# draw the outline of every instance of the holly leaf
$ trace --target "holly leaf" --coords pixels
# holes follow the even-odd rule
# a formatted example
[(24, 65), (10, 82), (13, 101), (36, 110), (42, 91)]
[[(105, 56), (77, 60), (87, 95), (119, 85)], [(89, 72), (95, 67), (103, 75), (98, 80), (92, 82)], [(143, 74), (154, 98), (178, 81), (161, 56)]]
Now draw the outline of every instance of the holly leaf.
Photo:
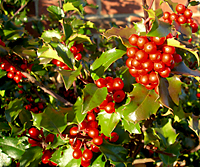
[(10, 126), (5, 122), (0, 122), (0, 131), (9, 131), (10, 130)]
[(178, 4), (179, 3), (175, 3), (170, 0), (164, 0), (169, 6), (172, 10), (174, 12), (176, 12), (176, 7)]
[(86, 35), (80, 34), (74, 34), (70, 36), (68, 40), (71, 41), (77, 41), (78, 43), (89, 42), (91, 45), (92, 43), (93, 42), (89, 39), (91, 38)]
[(120, 145), (113, 144), (108, 142), (104, 140), (104, 141), (100, 147), (99, 147), (101, 151), (106, 157), (108, 159), (115, 162), (124, 162), (124, 164), (127, 160), (128, 150), (123, 147)]
[(67, 90), (71, 87), (77, 76), (79, 76), (82, 66), (81, 64), (78, 69), (74, 71), (68, 70), (62, 70), (58, 72), (61, 74), (66, 90)]
[(10, 166), (12, 162), (12, 160), (7, 154), (3, 153), (1, 149), (0, 150), (0, 166), (3, 166), (1, 167), (6, 166)]
[(1, 78), (7, 75), (7, 72), (0, 69), (0, 78)]
[(103, 36), (107, 38), (108, 39), (112, 37), (116, 37), (119, 38), (126, 47), (132, 47), (132, 46), (129, 42), (128, 40), (130, 36), (130, 35), (135, 34), (136, 34), (136, 32), (135, 28), (131, 28), (126, 26), (125, 28), (121, 28), (123, 27), (119, 28), (113, 27), (105, 32), (104, 31)]
[(59, 161), (58, 165), (61, 167), (73, 167), (71, 166), (76, 167), (80, 167), (80, 165), (81, 159), (77, 159), (79, 160), (73, 158), (72, 154), (74, 150), (70, 147), (71, 148), (66, 149), (62, 151), (62, 156), (57, 160)]
[(167, 166), (171, 166), (178, 158), (180, 154), (180, 150), (181, 146), (179, 142), (175, 142), (174, 144), (168, 146), (166, 150), (165, 151), (166, 153), (170, 153), (173, 155), (171, 156), (163, 154), (160, 153), (159, 156), (163, 163)]
[(8, 55), (9, 49), (10, 48), (4, 47), (1, 45), (0, 46), (0, 53), (1, 57)]
[(191, 38), (192, 32), (192, 30), (190, 26), (186, 24), (179, 24), (176, 22), (172, 23), (175, 25), (175, 29), (182, 34), (178, 35), (181, 37), (179, 38), (186, 39)]
[(5, 115), (8, 122), (10, 122), (14, 121), (22, 110), (23, 108), (23, 103), (21, 99), (16, 98), (15, 100), (11, 101), (10, 102), (7, 107), (5, 111)]
[(188, 48), (184, 45), (179, 42), (179, 41), (172, 38), (168, 38), (170, 39), (167, 39), (167, 45), (173, 46), (181, 49), (185, 50), (185, 52), (189, 52), (195, 56), (197, 60), (197, 61), (199, 65), (199, 61), (198, 50), (193, 50), (189, 48)]
[(43, 112), (44, 113), (36, 114), (32, 113), (34, 127), (35, 126), (39, 128), (43, 127), (45, 129), (50, 132), (54, 134), (61, 133), (64, 131), (67, 126), (67, 115), (64, 110), (56, 110), (52, 107), (51, 106), (47, 106)]
[(196, 6), (200, 4), (200, 2), (198, 1), (190, 1), (188, 5), (188, 7), (192, 6)]
[(24, 154), (23, 154), (21, 159), (20, 160), (20, 167), (26, 167), (30, 166), (35, 167), (33, 166), (38, 166), (38, 165), (41, 160), (42, 155), (43, 155), (42, 151), (43, 151), (41, 147), (37, 147), (38, 146), (34, 147), (31, 147), (27, 149), (26, 150)]
[(182, 83), (179, 77), (175, 75), (172, 77), (168, 77), (167, 79), (169, 84), (168, 91), (169, 89), (169, 94), (171, 98), (176, 105), (179, 105), (179, 95), (181, 92), (181, 87)]
[[(140, 19), (142, 20), (140, 22), (136, 22), (135, 24), (135, 22), (133, 23), (134, 27), (135, 31), (136, 29), (137, 34), (140, 33), (140, 35), (146, 35), (146, 28), (144, 23), (144, 19)], [(128, 43), (128, 44), (130, 47), (132, 46)]]
[(58, 41), (61, 39), (61, 33), (59, 31), (55, 30), (47, 30), (43, 32), (41, 36), (41, 37), (44, 41), (48, 43), (52, 41), (54, 38)]
[(126, 51), (121, 50), (114, 48), (112, 49), (107, 51), (101, 54), (100, 58), (96, 59), (93, 63), (90, 68), (93, 71), (92, 76), (94, 80), (95, 80), (102, 76), (109, 66), (114, 62), (122, 57), (126, 52)]
[(123, 119), (122, 122), (122, 124), (125, 130), (129, 132), (130, 134), (134, 133), (132, 134), (141, 134), (140, 125), (139, 123), (134, 123), (129, 121), (125, 119)]
[(22, 143), (23, 139), (21, 138), (16, 138), (8, 137), (4, 137), (6, 138), (1, 138), (0, 141), (0, 146), (3, 152), (7, 154), (8, 156), (12, 158), (17, 159), (21, 158), (22, 154), (23, 155), (25, 151), (25, 145)]
[(76, 119), (78, 123), (81, 123), (85, 118), (87, 114), (87, 113), (82, 114), (84, 113), (82, 113), (83, 107), (83, 99), (82, 99), (79, 97), (78, 97), (76, 102), (73, 107), (76, 114)]
[(104, 155), (102, 154), (100, 155), (92, 162), (91, 167), (101, 167), (105, 166), (106, 161), (104, 159), (103, 161)]
[(60, 20), (65, 17), (64, 11), (59, 7), (57, 6), (48, 6), (47, 11), (48, 11), (56, 17), (56, 19)]
[(81, 114), (84, 114), (91, 110), (92, 109), (100, 105), (105, 99), (107, 95), (107, 89), (106, 87), (100, 88), (98, 88), (95, 84), (91, 83), (89, 84), (87, 84), (83, 90), (83, 108), (81, 112), (83, 113)]
[(181, 62), (173, 68), (171, 72), (175, 74), (183, 75), (190, 76), (200, 76), (200, 71), (198, 70), (193, 70), (187, 67), (187, 66), (183, 61)]
[(133, 91), (128, 94), (128, 96), (130, 99), (129, 103), (124, 106), (123, 111), (123, 117), (129, 121), (134, 122), (134, 123), (147, 118), (152, 114), (155, 114), (160, 106), (160, 104), (157, 99), (158, 99), (158, 95), (156, 94), (154, 90), (149, 90), (140, 84), (136, 83), (138, 84), (134, 84), (134, 86)]
[(63, 3), (63, 8), (64, 12), (72, 11), (76, 11), (82, 18), (84, 18), (82, 14), (79, 10), (78, 8), (74, 7), (73, 3), (69, 2), (68, 2), (64, 4)]
[(110, 136), (111, 132), (114, 130), (118, 123), (120, 119), (120, 115), (116, 112), (111, 114), (104, 111), (103, 111), (99, 113), (97, 118), (98, 120), (98, 122), (101, 127), (101, 133), (102, 133), (107, 136)]
[(160, 101), (162, 104), (163, 105), (168, 108), (172, 109), (174, 105), (174, 103), (171, 97), (170, 98), (169, 88), (168, 90), (169, 86), (169, 83), (167, 79), (165, 78), (160, 77), (162, 78), (160, 78), (159, 89)]

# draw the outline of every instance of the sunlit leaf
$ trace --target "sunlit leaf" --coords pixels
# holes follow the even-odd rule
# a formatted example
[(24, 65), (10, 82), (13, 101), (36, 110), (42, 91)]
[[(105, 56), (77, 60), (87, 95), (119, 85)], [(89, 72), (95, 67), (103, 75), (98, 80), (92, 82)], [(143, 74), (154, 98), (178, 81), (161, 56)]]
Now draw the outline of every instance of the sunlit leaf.
[(141, 120), (143, 120), (147, 118), (152, 114), (155, 114), (160, 106), (160, 104), (158, 101), (158, 96), (155, 92), (154, 90), (149, 90), (140, 84), (136, 83), (138, 84), (134, 84), (134, 86), (133, 91), (127, 96), (131, 99), (130, 102), (126, 105), (124, 106), (123, 113), (124, 116), (128, 121), (137, 122)]
[(129, 43), (128, 38), (131, 36), (129, 35), (136, 34), (136, 30), (133, 28), (126, 27), (124, 28), (120, 27), (122, 28), (118, 28), (112, 27), (112, 28), (103, 33), (103, 37), (104, 36), (108, 39), (112, 37), (118, 37), (126, 47), (131, 47), (131, 45)]
[(125, 119), (123, 119), (122, 122), (122, 124), (125, 130), (129, 132), (131, 135), (131, 133), (136, 134), (141, 134), (140, 124), (138, 123), (134, 123), (129, 121)]
[(80, 43), (86, 42), (90, 42), (88, 43), (92, 44), (92, 42), (90, 38), (86, 35), (78, 34), (74, 34), (70, 36), (68, 40), (71, 41), (76, 41)]
[(73, 3), (69, 2), (68, 2), (64, 4), (63, 3), (63, 8), (64, 12), (72, 11), (76, 11), (83, 19), (83, 16), (79, 10), (78, 8), (74, 7)]
[(47, 30), (43, 32), (41, 36), (41, 39), (42, 37), (44, 41), (47, 42), (51, 42), (53, 38), (55, 38), (59, 41), (61, 38), (61, 33), (59, 31), (53, 30)]
[(97, 118), (100, 126), (101, 126), (101, 133), (102, 133), (107, 136), (110, 136), (111, 132), (114, 130), (118, 123), (120, 119), (120, 117), (118, 113), (114, 113), (110, 114), (111, 113), (107, 113), (104, 111), (99, 113)]
[(92, 167), (101, 167), (105, 166), (106, 161), (104, 160), (103, 159), (103, 154), (102, 154), (98, 156), (94, 161), (91, 166)]
[(3, 153), (1, 149), (0, 150), (0, 166), (3, 166), (1, 167), (6, 166), (10, 166), (12, 162), (12, 160), (7, 154)]
[(76, 102), (73, 107), (76, 114), (76, 119), (78, 123), (81, 123), (85, 118), (87, 114), (87, 113), (82, 114), (84, 113), (82, 113), (83, 107), (83, 100), (79, 97), (78, 97)]
[(48, 6), (47, 11), (48, 11), (52, 14), (57, 17), (58, 20), (60, 20), (65, 16), (64, 12), (60, 7), (56, 6)]
[(107, 95), (107, 89), (106, 87), (100, 88), (98, 88), (95, 84), (91, 83), (89, 84), (87, 84), (83, 90), (83, 105), (82, 114), (84, 114), (91, 110), (92, 109), (100, 105), (105, 99)]

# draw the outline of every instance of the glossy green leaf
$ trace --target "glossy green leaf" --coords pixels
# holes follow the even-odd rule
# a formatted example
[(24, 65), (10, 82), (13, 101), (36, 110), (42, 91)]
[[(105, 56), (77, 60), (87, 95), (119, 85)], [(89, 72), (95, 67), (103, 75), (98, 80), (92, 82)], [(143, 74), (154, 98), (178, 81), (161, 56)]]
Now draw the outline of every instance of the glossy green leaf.
[(168, 39), (167, 40), (167, 44), (171, 46), (172, 46), (185, 50), (185, 52), (189, 52), (195, 56), (197, 60), (197, 61), (199, 65), (199, 61), (198, 50), (195, 50), (188, 48), (184, 45), (179, 42), (179, 41), (172, 38)]
[(100, 144), (100, 149), (101, 151), (106, 157), (108, 159), (115, 162), (124, 162), (124, 164), (127, 160), (128, 150), (123, 147), (120, 145), (113, 144), (108, 142), (104, 140), (103, 144), (101, 146)]
[(105, 99), (107, 95), (107, 89), (106, 87), (100, 88), (98, 88), (95, 84), (91, 83), (89, 84), (87, 84), (83, 90), (83, 105), (82, 114), (84, 114), (91, 110), (92, 109), (100, 105)]
[(5, 122), (0, 122), (0, 131), (9, 131), (10, 130), (10, 126)]
[(126, 105), (124, 106), (123, 113), (125, 119), (127, 119), (127, 121), (137, 122), (141, 120), (143, 120), (149, 117), (151, 114), (155, 114), (160, 106), (160, 104), (158, 100), (158, 96), (155, 92), (154, 90), (149, 90), (140, 84), (136, 83), (138, 84), (134, 84), (134, 86), (133, 91), (128, 94), (129, 99), (130, 97), (130, 102)]
[(192, 6), (196, 6), (200, 4), (200, 2), (198, 0), (196, 1), (190, 1), (188, 7)]
[(90, 68), (93, 72), (95, 75), (94, 74), (93, 79), (95, 79), (95, 80), (102, 76), (109, 66), (114, 62), (122, 57), (126, 52), (126, 51), (121, 50), (114, 48), (112, 49), (107, 51), (101, 54), (100, 58), (96, 59), (93, 64), (92, 64)]
[(76, 167), (80, 167), (80, 163), (81, 159), (77, 159), (79, 160), (73, 158), (72, 154), (74, 150), (70, 147), (70, 148), (63, 150), (63, 152), (61, 158), (59, 160), (59, 166), (62, 167), (73, 167), (71, 166)]
[(87, 113), (82, 114), (84, 113), (82, 113), (83, 107), (83, 100), (79, 97), (78, 97), (76, 102), (73, 107), (74, 110), (76, 114), (76, 119), (78, 123), (81, 123), (85, 118), (87, 114)]
[(122, 27), (120, 28), (112, 27), (112, 28), (103, 33), (103, 37), (104, 36), (108, 39), (112, 37), (118, 37), (126, 47), (131, 47), (133, 46), (129, 43), (128, 38), (131, 36), (129, 35), (136, 34), (136, 32), (135, 28), (131, 28), (127, 27), (123, 28)]
[(56, 19), (60, 20), (65, 17), (64, 11), (59, 7), (57, 6), (48, 6), (47, 11), (48, 11), (56, 17)]
[(12, 160), (7, 154), (3, 153), (1, 149), (0, 150), (0, 166), (3, 166), (1, 167), (6, 166), (10, 166), (12, 162)]
[(77, 41), (78, 43), (89, 42), (91, 45), (92, 43), (92, 42), (90, 38), (91, 37), (86, 36), (88, 35), (78, 34), (74, 34), (70, 36), (68, 40), (71, 41)]
[(135, 134), (141, 134), (141, 130), (140, 125), (139, 123), (134, 123), (129, 121), (125, 119), (123, 119), (122, 122), (122, 124), (125, 130), (128, 131), (131, 135), (132, 133)]
[(24, 154), (25, 150), (25, 146), (22, 142), (22, 139), (20, 138), (4, 137), (6, 138), (1, 138), (0, 141), (0, 146), (3, 152), (7, 154), (8, 156), (9, 154), (9, 157), (16, 159), (22, 158), (20, 157)]
[(26, 125), (27, 128), (31, 127), (32, 123), (32, 116), (30, 112), (24, 109), (19, 113), (19, 118), (21, 123), (23, 124), (27, 124)]
[(42, 114), (36, 114), (32, 113), (33, 118), (33, 122), (34, 126), (38, 127), (39, 128), (43, 127), (45, 129), (52, 133), (56, 134), (58, 133), (62, 133), (65, 129), (67, 126), (67, 115), (65, 111), (61, 110), (55, 110), (53, 107), (49, 106), (47, 107), (46, 107)]
[(172, 69), (172, 73), (181, 75), (192, 76), (200, 76), (200, 71), (198, 70), (193, 70), (188, 67), (187, 66), (183, 61), (181, 62)]
[(169, 83), (167, 79), (165, 78), (160, 78), (159, 89), (160, 101), (162, 104), (163, 105), (168, 108), (172, 109), (174, 105), (174, 103), (171, 97), (170, 96), (169, 91), (168, 87), (169, 89)]
[(104, 155), (102, 154), (100, 155), (92, 162), (91, 167), (104, 167), (106, 162), (107, 161), (103, 160)]
[(71, 25), (67, 23), (64, 22), (63, 24), (65, 36), (65, 39), (68, 40), (68, 38), (72, 35), (73, 31)]
[(0, 57), (6, 56), (8, 54), (9, 50), (9, 49), (0, 45)]
[(79, 10), (78, 8), (74, 7), (73, 3), (69, 2), (68, 2), (64, 4), (63, 3), (63, 8), (64, 12), (72, 11), (76, 11), (83, 19), (83, 16)]
[(5, 115), (8, 122), (10, 122), (14, 121), (22, 110), (23, 108), (23, 103), (21, 99), (16, 98), (15, 100), (11, 101), (10, 102), (8, 105), (8, 106), (5, 111)]
[(34, 147), (31, 147), (27, 149), (26, 150), (24, 154), (23, 154), (21, 159), (20, 160), (20, 167), (26, 167), (30, 166), (33, 167), (38, 165), (41, 160), (42, 155), (43, 155), (42, 151), (43, 151), (41, 147), (37, 147), (38, 146)]
[(98, 120), (98, 122), (101, 127), (101, 133), (102, 133), (107, 136), (110, 136), (111, 133), (115, 128), (120, 120), (120, 115), (117, 113), (113, 113), (111, 114), (104, 111), (103, 111), (99, 113), (97, 118)]
[(54, 39), (53, 38), (57, 39), (59, 41), (61, 38), (61, 33), (59, 31), (53, 30), (47, 30), (43, 32), (41, 36), (41, 37), (44, 41), (49, 43), (50, 42)]
[(159, 128), (155, 128), (155, 129), (159, 136), (160, 135), (161, 135), (166, 138), (167, 142), (167, 145), (169, 145), (173, 144), (176, 140), (178, 134), (176, 134), (175, 130), (172, 126), (171, 119), (169, 119), (167, 123), (163, 126)]
[(10, 30), (7, 29), (3, 30), (3, 31), (8, 41), (9, 40), (15, 40), (21, 38), (23, 36), (24, 32), (23, 30)]
[(67, 91), (70, 87), (71, 87), (73, 83), (76, 79), (76, 77), (80, 75), (80, 73), (82, 66), (80, 65), (78, 69), (74, 71), (66, 70), (62, 70), (58, 72), (61, 74), (61, 75), (64, 82), (64, 84)]
[[(135, 31), (136, 29), (136, 34), (140, 33), (138, 34), (142, 35), (146, 35), (146, 28), (144, 23), (144, 19), (141, 19), (141, 21), (133, 23), (134, 27)], [(131, 47), (130, 43), (129, 46)]]
[(181, 146), (179, 142), (175, 142), (175, 143), (169, 146), (168, 146), (166, 150), (163, 150), (167, 153), (171, 153), (172, 156), (167, 155), (163, 154), (159, 154), (159, 156), (163, 162), (166, 166), (170, 166), (174, 164), (173, 163), (176, 161), (180, 154), (180, 150)]
[(1, 78), (7, 75), (7, 72), (0, 69), (0, 78)]
[(182, 83), (179, 77), (175, 75), (172, 77), (168, 77), (167, 79), (169, 84), (168, 91), (169, 89), (169, 94), (171, 98), (176, 105), (179, 105), (179, 96), (181, 93), (181, 87)]
[(73, 69), (73, 65), (75, 62), (74, 57), (70, 50), (64, 45), (60, 43), (59, 43), (56, 48), (55, 48), (58, 54), (58, 56), (59, 56), (63, 59), (64, 63), (68, 65), (68, 68), (69, 66), (72, 70)]

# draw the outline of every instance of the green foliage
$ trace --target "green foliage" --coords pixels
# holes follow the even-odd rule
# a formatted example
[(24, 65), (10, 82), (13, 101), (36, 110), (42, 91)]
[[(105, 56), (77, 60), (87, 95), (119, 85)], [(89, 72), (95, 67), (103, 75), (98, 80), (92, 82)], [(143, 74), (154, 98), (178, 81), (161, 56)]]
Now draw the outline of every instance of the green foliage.
[[(67, 0), (56, 6), (49, 6), (46, 10), (50, 13), (37, 20), (31, 19), (33, 29), (39, 34), (30, 34), (25, 28), (28, 20), (27, 9), (28, 0), (18, 1), (6, 1), (1, 1), (0, 10), (0, 123), (0, 166), (20, 166), (25, 167), (49, 165), (64, 167), (78, 167), (83, 166), (83, 158), (75, 159), (73, 155), (77, 142), (81, 142), (80, 148), (83, 154), (87, 147), (90, 151), (95, 142), (90, 133), (91, 127), (97, 131), (104, 141), (101, 145), (97, 143), (92, 157), (89, 162), (91, 167), (100, 167), (107, 166), (126, 167), (133, 166), (134, 160), (139, 159), (150, 158), (162, 162), (164, 166), (172, 166), (177, 161), (185, 161), (188, 167), (199, 161), (199, 147), (200, 83), (199, 53), (200, 49), (198, 31), (194, 34), (189, 24), (179, 24), (175, 21), (171, 24), (162, 21), (163, 11), (160, 9), (154, 10), (149, 7), (144, 9), (147, 14), (140, 22), (135, 22), (132, 27), (112, 27), (106, 30), (98, 29), (94, 23), (83, 18), (86, 14), (84, 10), (85, 6), (96, 8), (83, 0)], [(162, 77), (158, 71), (159, 81), (154, 89), (148, 89), (138, 81), (139, 78), (132, 76), (126, 63), (128, 57), (127, 48), (133, 47), (128, 40), (131, 34), (150, 37), (166, 37), (170, 33), (174, 36), (166, 40), (164, 44), (175, 47), (176, 53), (182, 57), (183, 61), (174, 63), (174, 67), (166, 78)], [(170, 0), (162, 0), (160, 4), (167, 3), (175, 13), (177, 4)], [(121, 78), (124, 84), (122, 89), (113, 84), (110, 80)], [(115, 109), (112, 113), (108, 113), (107, 103), (111, 103)], [(116, 98), (121, 98), (121, 93), (116, 97), (115, 93), (120, 91), (125, 94), (122, 100), (117, 102)], [(199, 1), (190, 1), (188, 6), (199, 6)], [(19, 80), (9, 77), (8, 73), (21, 76)], [(38, 135), (31, 134), (29, 128), (35, 128)], [(48, 29), (44, 28), (43, 21), (48, 21)], [(46, 162), (44, 156), (49, 150), (50, 154)], [(98, 84), (97, 79), (102, 79), (104, 83)], [(76, 132), (72, 132), (71, 128), (78, 128)], [(100, 34), (97, 38), (93, 32)], [(192, 42), (187, 41), (192, 37)], [(156, 46), (161, 50), (161, 46)], [(78, 54), (82, 56), (77, 58)], [(77, 133), (75, 136), (71, 133)], [(15, 70), (11, 71), (14, 66)]]

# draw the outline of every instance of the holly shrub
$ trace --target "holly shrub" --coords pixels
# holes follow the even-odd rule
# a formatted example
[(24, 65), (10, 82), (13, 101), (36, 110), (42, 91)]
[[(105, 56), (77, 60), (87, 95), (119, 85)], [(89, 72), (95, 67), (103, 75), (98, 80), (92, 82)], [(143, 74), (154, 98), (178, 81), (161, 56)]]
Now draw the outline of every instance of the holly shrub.
[[(186, 4), (180, 4), (167, 0), (161, 0), (160, 4), (165, 3), (171, 7), (170, 11), (163, 12), (162, 9), (153, 10), (151, 5), (143, 1), (144, 15), (140, 22), (133, 22), (132, 26), (118, 27), (114, 23), (112, 28), (106, 30), (98, 28), (93, 22), (85, 20), (84, 17), (87, 13), (83, 10), (85, 6), (95, 7), (82, 0), (68, 0), (47, 8), (48, 15), (44, 15), (39, 18), (29, 18), (28, 0), (20, 1), (13, 1), (1, 0), (0, 21), (0, 105), (0, 166), (20, 166), (24, 167), (49, 166), (71, 167), (102, 166), (130, 167), (142, 163), (148, 166), (155, 166), (160, 163), (164, 166), (199, 166), (199, 126), (200, 104), (200, 81), (199, 54), (200, 50), (199, 35), (199, 27), (193, 18), (193, 12), (189, 7), (199, 5), (199, 1), (190, 1)], [(32, 26), (31, 34), (27, 26), (31, 22)], [(49, 26), (44, 26), (44, 20)]]

